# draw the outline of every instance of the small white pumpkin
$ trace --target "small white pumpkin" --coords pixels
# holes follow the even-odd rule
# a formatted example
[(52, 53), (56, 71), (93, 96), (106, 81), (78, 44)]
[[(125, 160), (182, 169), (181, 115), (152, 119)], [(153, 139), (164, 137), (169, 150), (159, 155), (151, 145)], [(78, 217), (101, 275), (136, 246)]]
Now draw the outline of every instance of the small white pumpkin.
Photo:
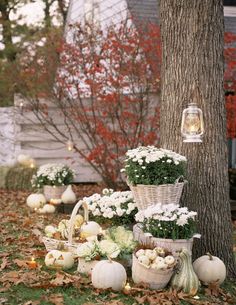
[(28, 166), (30, 162), (31, 158), (29, 155), (25, 154), (19, 154), (17, 158), (18, 163), (25, 166)]
[(209, 253), (207, 253), (207, 255), (202, 256), (195, 260), (193, 264), (193, 268), (199, 279), (201, 281), (206, 284), (210, 284), (210, 283), (218, 281), (220, 285), (225, 280), (226, 276), (226, 267), (223, 261), (217, 257), (213, 256)]
[(50, 204), (57, 205), (61, 204), (62, 202), (62, 200), (60, 199), (52, 199), (54, 198), (50, 199)]
[(52, 251), (48, 252), (45, 258), (45, 264), (47, 267), (54, 268), (61, 268), (65, 270), (70, 268), (73, 267), (74, 263), (74, 258), (72, 253), (64, 251), (56, 250), (50, 250)]
[(53, 205), (49, 204), (45, 204), (43, 207), (43, 208), (38, 209), (38, 212), (41, 214), (54, 213), (56, 209), (55, 208)]
[(174, 265), (175, 261), (175, 258), (171, 255), (169, 255), (165, 257), (164, 260), (167, 265), (170, 266)]
[(43, 194), (39, 194), (35, 193), (36, 194), (31, 194), (27, 197), (26, 202), (26, 203), (30, 208), (35, 209), (35, 208), (37, 209), (44, 205), (46, 203), (46, 199), (44, 195)]
[(100, 225), (94, 221), (88, 221), (81, 226), (80, 233), (81, 238), (86, 238), (90, 236), (98, 235), (101, 231), (102, 229)]
[(150, 260), (152, 261), (156, 259), (155, 258), (157, 257), (157, 255), (156, 251), (148, 249), (146, 249), (145, 252), (145, 254), (149, 259)]
[(142, 255), (145, 255), (145, 250), (144, 249), (140, 249), (136, 252), (136, 256), (137, 258)]
[(51, 238), (57, 231), (56, 227), (52, 226), (53, 225), (50, 225), (46, 226), (44, 230), (46, 235), (46, 236)]
[(154, 263), (159, 264), (159, 263), (163, 263), (164, 262), (164, 258), (159, 256), (158, 255), (154, 261)]
[(118, 291), (122, 290), (126, 284), (127, 276), (125, 268), (119, 263), (109, 260), (102, 260), (96, 264), (92, 271), (92, 284), (95, 288), (104, 289), (112, 288), (113, 290)]
[(149, 266), (150, 265), (150, 261), (148, 257), (146, 255), (142, 255), (138, 257), (138, 261), (142, 264), (146, 266)]
[(70, 184), (63, 193), (61, 197), (62, 202), (65, 204), (70, 204), (75, 203), (76, 199), (76, 196), (72, 189), (72, 187)]
[(164, 261), (162, 262), (157, 263), (159, 264), (155, 264), (157, 265), (156, 269), (159, 270), (165, 270), (169, 267), (168, 266)]

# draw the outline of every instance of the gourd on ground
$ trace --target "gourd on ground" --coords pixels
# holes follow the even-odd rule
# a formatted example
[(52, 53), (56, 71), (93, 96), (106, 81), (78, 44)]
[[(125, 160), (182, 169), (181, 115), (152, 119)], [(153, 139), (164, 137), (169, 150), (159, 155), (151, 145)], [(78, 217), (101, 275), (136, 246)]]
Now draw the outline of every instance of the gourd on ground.
[(196, 295), (197, 292), (199, 287), (199, 282), (198, 278), (193, 269), (191, 258), (190, 254), (187, 249), (184, 248), (180, 253), (179, 256), (180, 262), (179, 269), (173, 276), (171, 282), (171, 286), (178, 291), (182, 290), (184, 292), (192, 296)]
[(37, 209), (44, 205), (46, 203), (46, 199), (44, 195), (42, 194), (34, 193), (36, 194), (31, 194), (27, 197), (26, 202), (26, 203), (30, 208), (35, 209), (35, 208)]
[(226, 267), (223, 261), (217, 257), (212, 255), (208, 252), (207, 255), (202, 256), (195, 260), (193, 264), (193, 268), (199, 279), (201, 281), (205, 284), (209, 284), (213, 282), (217, 282), (217, 280), (219, 284), (223, 283), (226, 277)]
[(97, 263), (92, 271), (92, 284), (95, 288), (104, 289), (112, 288), (113, 290), (118, 291), (122, 290), (126, 284), (127, 276), (125, 268), (120, 263), (112, 261), (113, 260), (103, 260)]
[(74, 264), (74, 258), (72, 253), (61, 250), (52, 250), (48, 252), (45, 258), (45, 265), (53, 269), (60, 268), (65, 269), (63, 270), (70, 269)]

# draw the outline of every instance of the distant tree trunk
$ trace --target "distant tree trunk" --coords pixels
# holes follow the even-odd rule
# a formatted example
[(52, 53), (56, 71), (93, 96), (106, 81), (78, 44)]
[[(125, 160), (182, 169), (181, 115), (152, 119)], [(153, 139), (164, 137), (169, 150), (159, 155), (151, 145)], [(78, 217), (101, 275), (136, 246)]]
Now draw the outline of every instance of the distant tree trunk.
[[(201, 239), (195, 243), (194, 256), (199, 256), (209, 252), (221, 258), (226, 264), (229, 276), (236, 276), (236, 271), (232, 248), (232, 230), (230, 210), (227, 162), (226, 129), (226, 117), (223, 85), (224, 63), (223, 54), (224, 36), (223, 1), (209, 0), (193, 0), (189, 1), (181, 0), (160, 0), (160, 14), (162, 49), (162, 64), (161, 117), (160, 128), (161, 146), (185, 155), (188, 159), (188, 183), (185, 189), (183, 204), (198, 212), (199, 217), (198, 230), (202, 235)], [(182, 111), (191, 100), (191, 94), (203, 112), (205, 123), (205, 131), (203, 143), (183, 143), (180, 132), (181, 118)], [(200, 95), (195, 94), (198, 87)]]
[(52, 24), (51, 23), (50, 9), (52, 4), (53, 4), (54, 0), (50, 1), (51, 0), (44, 0), (45, 7), (44, 8), (44, 19), (45, 27), (46, 29), (50, 28)]
[(62, 15), (63, 23), (65, 26), (67, 14), (67, 5), (65, 4), (65, 0), (58, 0), (58, 5), (60, 14)]
[(5, 48), (3, 52), (5, 58), (10, 62), (14, 61), (16, 58), (16, 52), (15, 47), (13, 43), (12, 36), (11, 22), (9, 17), (10, 13), (9, 4), (6, 0), (3, 0), (0, 5), (1, 20), (2, 30), (3, 43), (5, 46)]

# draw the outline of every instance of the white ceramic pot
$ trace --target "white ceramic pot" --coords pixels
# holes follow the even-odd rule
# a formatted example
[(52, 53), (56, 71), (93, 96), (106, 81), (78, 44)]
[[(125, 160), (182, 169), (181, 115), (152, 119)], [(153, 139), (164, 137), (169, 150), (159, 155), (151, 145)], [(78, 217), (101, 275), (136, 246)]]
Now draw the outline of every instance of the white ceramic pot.
[(67, 186), (54, 186), (44, 185), (43, 188), (43, 192), (45, 197), (47, 201), (50, 201), (52, 199), (61, 199), (61, 197), (64, 191), (66, 190)]

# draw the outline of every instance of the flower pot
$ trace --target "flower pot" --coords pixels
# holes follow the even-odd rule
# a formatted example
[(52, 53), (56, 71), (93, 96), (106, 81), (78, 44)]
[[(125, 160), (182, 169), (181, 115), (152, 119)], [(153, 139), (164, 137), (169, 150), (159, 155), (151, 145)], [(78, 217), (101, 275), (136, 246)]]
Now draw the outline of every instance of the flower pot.
[(144, 233), (142, 229), (140, 224), (136, 224), (133, 228), (134, 239), (138, 241), (140, 243), (145, 245), (146, 244), (150, 244), (154, 246), (162, 247), (168, 250), (173, 253), (174, 257), (175, 256), (177, 251), (181, 251), (184, 247), (185, 248), (191, 253), (192, 253), (193, 242), (193, 238), (189, 239), (175, 239), (177, 240), (170, 239), (158, 238), (154, 237), (150, 234)]
[(151, 289), (156, 289), (156, 290), (165, 288), (169, 281), (170, 281), (171, 277), (173, 274), (173, 268), (168, 269), (164, 270), (157, 270), (150, 268), (148, 268), (139, 263), (139, 262), (135, 255), (133, 253), (132, 272), (132, 278), (135, 284), (136, 283), (145, 283), (149, 285)]
[(88, 261), (84, 260), (86, 259), (80, 258), (78, 260), (78, 266), (77, 270), (80, 274), (81, 273), (85, 274), (90, 275), (92, 271), (95, 266), (99, 261), (100, 260), (94, 260)]
[(149, 206), (157, 203), (166, 204), (178, 204), (180, 200), (184, 184), (184, 182), (178, 183), (178, 182), (173, 184), (153, 185), (146, 185), (138, 184), (135, 186), (129, 185), (130, 189), (131, 190), (136, 203), (138, 209), (145, 209)]
[(44, 185), (43, 188), (43, 192), (45, 197), (47, 201), (50, 201), (52, 199), (60, 199), (62, 194), (66, 190), (67, 186), (63, 185), (64, 186), (54, 186)]

